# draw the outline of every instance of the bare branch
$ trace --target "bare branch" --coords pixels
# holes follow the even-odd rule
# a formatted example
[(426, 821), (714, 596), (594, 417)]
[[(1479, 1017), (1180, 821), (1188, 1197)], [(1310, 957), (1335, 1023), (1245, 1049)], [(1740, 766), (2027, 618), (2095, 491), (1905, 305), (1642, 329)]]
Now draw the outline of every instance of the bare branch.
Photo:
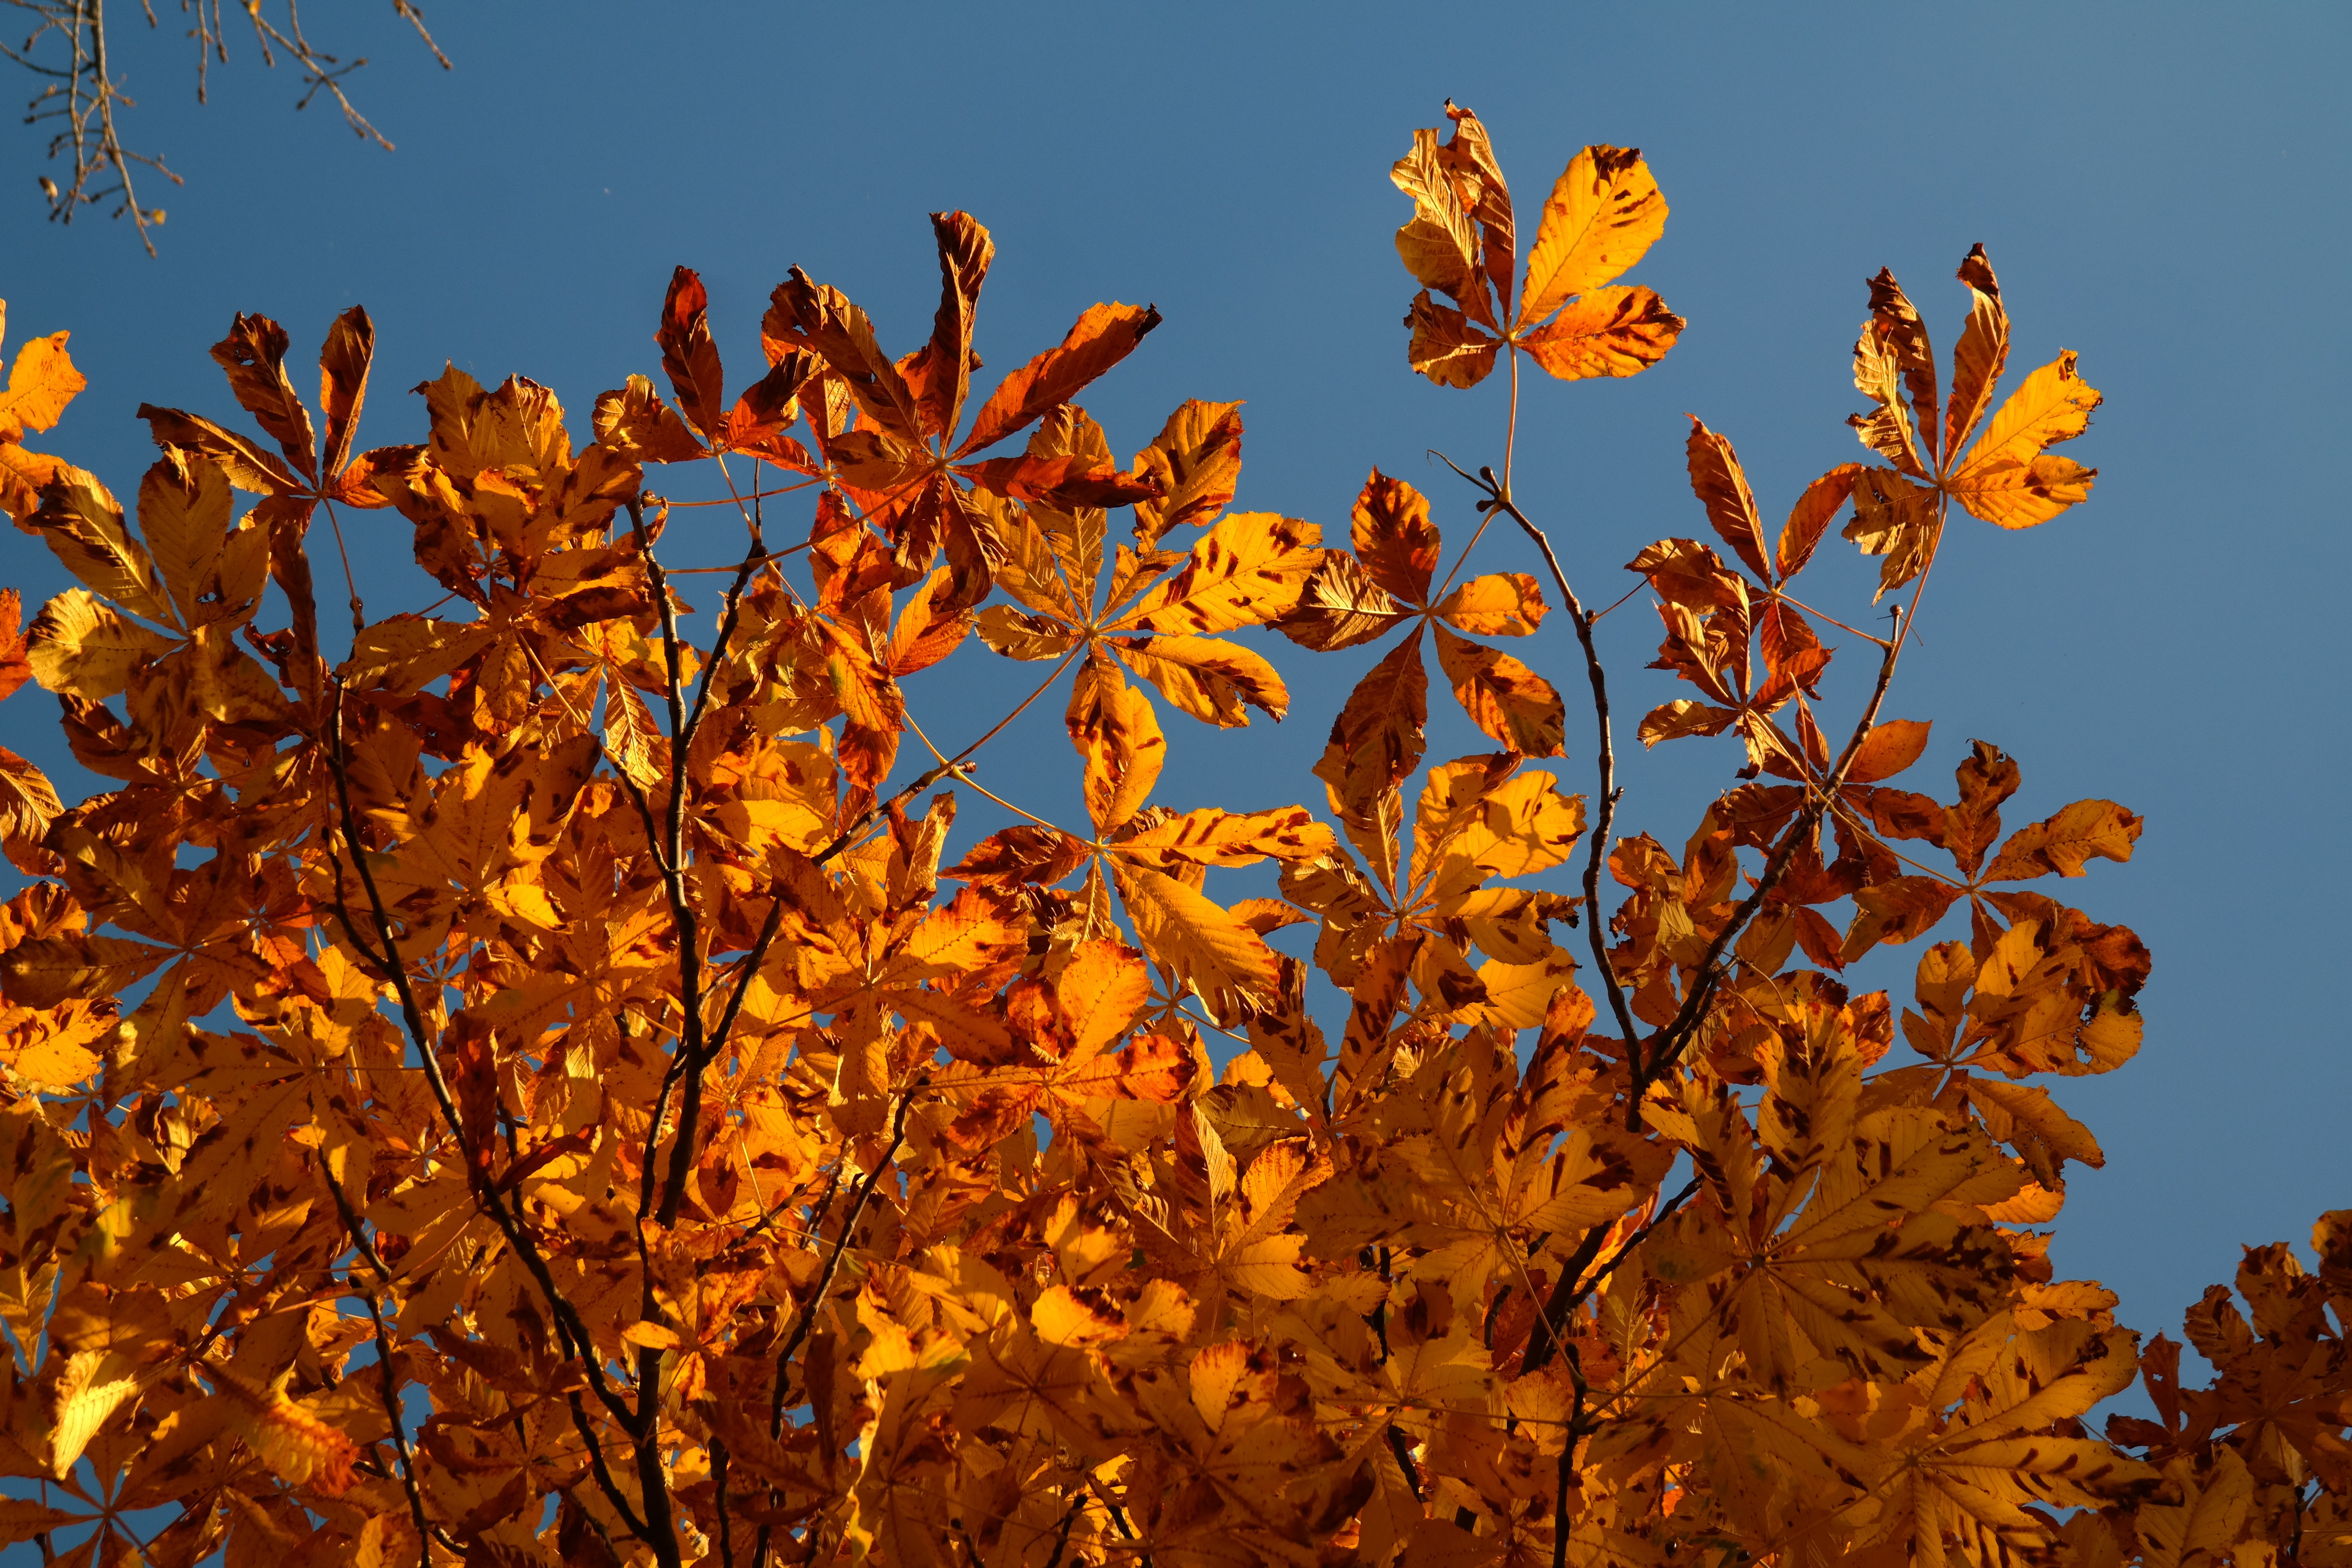
[[(46, 150), (51, 161), (70, 155), (70, 179), (64, 184), (46, 174), (39, 180), (53, 221), (69, 225), (83, 207), (112, 203), (111, 216), (131, 216), (150, 256), (157, 252), (150, 229), (166, 221), (163, 208), (141, 205), (134, 182), (134, 165), (180, 185), (185, 183), (156, 154), (126, 148), (117, 110), (137, 107), (124, 85), (103, 0), (0, 0), (35, 17), (33, 31), (17, 46), (0, 45), (0, 55), (48, 81), (29, 103), (26, 122), (63, 121)], [(257, 0), (246, 6), (264, 66), (274, 68), (281, 51), (297, 65), (306, 88), (295, 107), (304, 109), (322, 92), (331, 97), (353, 133), (391, 151), (394, 145), (360, 111), (345, 91), (343, 79), (368, 62), (364, 57), (343, 59), (311, 44), (301, 28), (298, 0), (288, 0), (284, 26), (268, 17)], [(216, 0), (181, 0), (181, 11), (194, 18), (198, 102), (209, 101), (209, 68), (229, 58)], [(408, 22), (445, 69), (452, 64), (432, 37), (414, 0), (392, 0), (396, 16)], [(142, 7), (151, 32), (160, 26), (151, 4)]]

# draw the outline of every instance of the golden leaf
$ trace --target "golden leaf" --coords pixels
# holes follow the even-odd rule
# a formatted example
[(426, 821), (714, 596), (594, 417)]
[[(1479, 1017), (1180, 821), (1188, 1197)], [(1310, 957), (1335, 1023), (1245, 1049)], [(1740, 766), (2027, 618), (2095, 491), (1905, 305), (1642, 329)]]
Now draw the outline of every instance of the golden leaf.
[(1523, 328), (1541, 321), (1566, 300), (1602, 287), (1633, 266), (1663, 233), (1668, 208), (1638, 150), (1594, 144), (1580, 152), (1559, 178), (1546, 202), (1527, 266), (1523, 296), (1516, 324)]
[(1549, 321), (1515, 340), (1551, 375), (1565, 380), (1635, 375), (1664, 357), (1686, 324), (1653, 291), (1641, 287), (1612, 286), (1580, 296)]
[(2096, 471), (2045, 452), (2049, 446), (2078, 437), (2088, 427), (2090, 413), (2103, 402), (2102, 395), (2081, 381), (2075, 371), (2076, 355), (2070, 351), (2032, 373), (1988, 421), (1983, 434), (1945, 482), (1949, 491), (1971, 514), (2004, 528), (2018, 529), (2042, 523), (2087, 496)]

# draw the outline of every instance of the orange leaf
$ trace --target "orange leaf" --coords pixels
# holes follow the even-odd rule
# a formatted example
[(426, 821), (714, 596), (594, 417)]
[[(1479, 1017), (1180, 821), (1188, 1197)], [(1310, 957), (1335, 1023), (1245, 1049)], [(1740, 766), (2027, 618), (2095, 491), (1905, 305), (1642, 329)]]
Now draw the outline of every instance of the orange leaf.
[(1595, 290), (1572, 302), (1550, 321), (1517, 340), (1545, 371), (1562, 380), (1632, 376), (1663, 359), (1686, 324), (1653, 291), (1641, 287), (1614, 286)]
[(1813, 481), (1801, 496), (1780, 536), (1777, 552), (1778, 571), (1784, 581), (1802, 572), (1826, 527), (1850, 498), (1864, 466), (1851, 463), (1841, 465)]
[(1026, 884), (1052, 885), (1065, 879), (1085, 863), (1088, 851), (1086, 843), (1049, 827), (1019, 825), (1001, 830), (973, 845), (958, 865), (940, 872), (942, 877), (1006, 887)]
[(1858, 889), (1853, 896), (1858, 911), (1843, 942), (1840, 961), (1849, 964), (1878, 944), (1907, 942), (1935, 926), (1965, 889), (1939, 879), (1921, 876), (1901, 878)]
[(1439, 531), (1431, 521), (1428, 500), (1409, 483), (1387, 477), (1374, 468), (1351, 511), (1352, 544), (1365, 574), (1383, 590), (1416, 605), (1426, 601), (1442, 545)]
[(1098, 831), (1108, 833), (1131, 818), (1149, 796), (1162, 767), (1165, 741), (1148, 699), (1127, 684), (1117, 665), (1099, 653), (1090, 653), (1081, 667), (1068, 703), (1066, 723), (1073, 743), (1084, 760), (1084, 791), (1089, 812)]
[(1755, 500), (1730, 442), (1705, 426), (1696, 416), (1690, 416), (1693, 427), (1686, 440), (1686, 461), (1693, 489), (1705, 507), (1712, 527), (1760, 581), (1770, 581), (1762, 528)]
[(228, 336), (212, 347), (211, 355), (226, 373), (236, 400), (270, 435), (294, 467), (315, 484), (317, 478), (314, 429), (309, 414), (284, 371), (283, 361), (289, 340), (284, 329), (267, 317), (237, 313)]
[(660, 399), (648, 377), (632, 374), (623, 387), (600, 394), (593, 406), (592, 426), (599, 442), (634, 461), (668, 463), (698, 459), (707, 453), (678, 415)]
[(656, 338), (662, 351), (663, 368), (688, 423), (707, 438), (715, 439), (725, 430), (727, 402), (723, 395), (723, 375), (719, 356), (709, 328), (707, 291), (692, 268), (676, 267), (665, 300)]
[(1155, 307), (1130, 307), (1115, 302), (1089, 307), (1056, 348), (1045, 352), (1003, 378), (976, 416), (971, 432), (956, 449), (956, 456), (984, 449), (1038, 419), (1049, 409), (1069, 400), (1125, 357), (1162, 321)]
[(65, 347), (70, 334), (60, 331), (25, 342), (12, 366), (7, 391), (0, 395), (0, 436), (11, 440), (20, 431), (46, 432), (56, 425), (72, 398), (87, 386), (86, 379), (74, 368)]
[(1520, 756), (1563, 756), (1564, 707), (1557, 690), (1523, 663), (1492, 648), (1456, 637), (1442, 627), (1433, 628), (1440, 660), (1465, 712), (1483, 731)]
[(1185, 711), (1203, 721), (1228, 728), (1246, 726), (1248, 720), (1243, 705), (1255, 706), (1277, 721), (1288, 713), (1289, 691), (1270, 662), (1252, 650), (1221, 639), (1186, 637), (1158, 637), (1146, 639), (1115, 638), (1108, 644), (1119, 658)]
[(1461, 311), (1437, 301), (1425, 289), (1413, 297), (1404, 323), (1412, 329), (1407, 356), (1412, 368), (1438, 384), (1464, 388), (1476, 384), (1491, 373), (1500, 341), (1470, 322)]
[(1303, 587), (1297, 605), (1273, 622), (1276, 628), (1295, 643), (1319, 652), (1356, 646), (1378, 637), (1407, 617), (1405, 608), (1370, 579), (1356, 556), (1342, 551), (1324, 551), (1321, 562)]
[(1935, 553), (1942, 525), (1934, 491), (1914, 484), (1889, 469), (1864, 468), (1857, 473), (1853, 491), (1855, 516), (1842, 532), (1866, 554), (1885, 556), (1874, 601), (1916, 577)]
[(1416, 130), (1412, 149), (1391, 168), (1391, 182), (1414, 202), (1415, 216), (1398, 230), (1394, 240), (1402, 261), (1424, 288), (1444, 293), (1481, 321), (1492, 322), (1495, 314), (1487, 296), (1481, 258), (1481, 240), (1433, 129)]
[(1873, 784), (1900, 773), (1916, 762), (1927, 743), (1931, 722), (1895, 720), (1874, 726), (1864, 740), (1845, 776), (1850, 784)]
[(21, 598), (15, 588), (0, 588), (0, 700), (4, 700), (31, 679), (32, 671), (26, 655), (26, 643), (21, 628)]
[(785, 283), (777, 286), (761, 323), (762, 345), (772, 363), (780, 363), (793, 347), (807, 349), (821, 356), (866, 416), (906, 442), (920, 443), (920, 424), (912, 392), (896, 365), (879, 346), (867, 316), (837, 289), (816, 284), (795, 267)]
[(799, 417), (798, 397), (802, 390), (823, 373), (824, 363), (814, 353), (795, 350), (778, 360), (760, 381), (745, 390), (727, 414), (723, 431), (714, 433), (714, 439), (722, 439), (728, 447), (746, 450), (774, 446), (780, 435)]
[(1738, 710), (1687, 700), (1677, 700), (1656, 708), (1644, 717), (1637, 730), (1638, 738), (1645, 748), (1654, 746), (1664, 740), (1719, 734), (1738, 717)]
[(2088, 427), (2090, 413), (2102, 403), (2102, 395), (2081, 380), (2075, 370), (2076, 355), (2070, 351), (2032, 373), (1992, 416), (1979, 439), (1946, 481), (1952, 496), (1979, 519), (2014, 530), (2044, 522), (2087, 496), (2096, 472), (2065, 458), (2045, 455), (2046, 447), (2076, 437)]
[(1382, 792), (1397, 787), (1416, 768), (1424, 750), (1427, 680), (1421, 655), (1422, 633), (1418, 627), (1358, 682), (1335, 721), (1325, 752), (1313, 771), (1332, 791), (1337, 810), (1363, 810)]
[(1538, 630), (1548, 609), (1538, 581), (1527, 574), (1507, 573), (1475, 577), (1459, 584), (1433, 611), (1449, 625), (1464, 632), (1494, 636), (1528, 636)]
[(1931, 342), (1923, 322), (1889, 269), (1884, 268), (1870, 282), (1871, 307), (1879, 339), (1892, 355), (1902, 375), (1914, 418), (1914, 428), (1925, 449), (1927, 468), (1936, 468), (1940, 428), (1939, 388)]
[(1138, 454), (1133, 469), (1139, 477), (1149, 476), (1160, 480), (1160, 494), (1136, 500), (1136, 535), (1139, 547), (1150, 549), (1171, 530), (1181, 524), (1207, 524), (1234, 500), (1241, 464), (1242, 425), (1236, 403), (1208, 403), (1191, 399), (1171, 415), (1151, 444)]
[(1956, 458), (1985, 413), (2004, 368), (2009, 348), (2009, 322), (2000, 301), (1999, 282), (1979, 243), (1964, 258), (1956, 276), (1972, 290), (1972, 309), (1956, 349), (1951, 396), (1947, 410), (1946, 453)]
[(1541, 321), (1569, 299), (1599, 289), (1634, 265), (1663, 233), (1668, 208), (1638, 150), (1594, 144), (1580, 152), (1557, 181), (1546, 203), (1528, 260), (1524, 295), (1516, 322), (1520, 328)]
[(2107, 800), (2087, 800), (2073, 803), (2047, 819), (2017, 830), (2003, 845), (1981, 879), (1988, 881), (2026, 879), (2050, 874), (2071, 878), (2084, 876), (2084, 863), (2092, 858), (2128, 862), (2145, 819)]
[(930, 214), (941, 276), (941, 294), (929, 342), (901, 367), (916, 394), (925, 432), (949, 438), (958, 424), (969, 389), (970, 372), (978, 366), (971, 346), (977, 300), (995, 251), (988, 231), (967, 213), (954, 211)]
[(348, 462), (363, 407), (373, 348), (373, 323), (362, 307), (353, 305), (337, 317), (320, 348), (320, 404), (327, 427), (323, 464), (326, 474), (339, 475)]

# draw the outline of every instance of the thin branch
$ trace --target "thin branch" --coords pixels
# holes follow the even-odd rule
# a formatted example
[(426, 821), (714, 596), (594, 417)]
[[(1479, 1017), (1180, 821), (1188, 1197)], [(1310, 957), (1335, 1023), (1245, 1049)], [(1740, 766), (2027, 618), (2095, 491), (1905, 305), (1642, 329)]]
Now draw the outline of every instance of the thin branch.
[(1587, 860), (1582, 878), (1588, 942), (1631, 1061), (1639, 1037), (1625, 993), (1607, 950), (1606, 927), (1600, 899), (1600, 876), (1622, 791), (1616, 786), (1612, 726), (1605, 673), (1592, 634), (1599, 616), (1588, 613), (1569, 583), (1546, 534), (1517, 505), (1505, 483), (1485, 467), (1474, 477), (1439, 453), (1439, 459), (1487, 494), (1482, 508), (1489, 519), (1497, 512), (1509, 515), (1538, 547), (1559, 592), (1584, 655), (1596, 721), (1598, 745), (1595, 819), (1590, 829)]
[(593, 1342), (575, 1308), (555, 1285), (551, 1271), (518, 1216), (510, 1214), (478, 1151), (467, 1137), (404, 963), (400, 958), (386, 904), (362, 847), (342, 746), (341, 720), (344, 693), (340, 682), (334, 687), (329, 717), (328, 762), (336, 794), (340, 829), (366, 893), (379, 951), (367, 956), (377, 961), (378, 975), (393, 986), (408, 1032), (438, 1110), (457, 1142), (478, 1203), (489, 1216), (549, 1302), (565, 1352), (582, 1363), (599, 1398), (619, 1421), (630, 1420), (629, 1406), (611, 1386), (593, 1353)]
[[(164, 223), (164, 210), (140, 204), (132, 169), (137, 164), (178, 185), (185, 183), (157, 155), (126, 148), (117, 110), (136, 108), (136, 101), (124, 90), (104, 0), (0, 0), (39, 19), (21, 47), (0, 47), (0, 55), (50, 82), (29, 104), (27, 122), (61, 121), (47, 150), (52, 160), (70, 154), (70, 180), (64, 185), (46, 175), (40, 181), (52, 221), (69, 225), (81, 208), (114, 201), (112, 216), (131, 216), (146, 251), (157, 254), (152, 229)], [(298, 6), (289, 0), (283, 28), (264, 15), (259, 0), (244, 0), (264, 65), (274, 68), (280, 50), (297, 63), (305, 86), (296, 109), (305, 108), (322, 92), (331, 96), (354, 132), (390, 150), (393, 146), (358, 110), (344, 90), (343, 79), (367, 63), (364, 56), (346, 61), (312, 45), (301, 29)], [(198, 101), (208, 102), (209, 68), (228, 58), (217, 2), (194, 1)], [(415, 0), (393, 0), (395, 14), (413, 26), (445, 69), (452, 64), (427, 31)], [(64, 54), (62, 63), (49, 64), (36, 55), (53, 37)], [(160, 26), (152, 6), (143, 7), (150, 30)]]
[[(1817, 789), (1771, 855), (1754, 889), (1716, 934), (1696, 968), (1695, 977), (1675, 1018), (1652, 1038), (1646, 1062), (1634, 1040), (1628, 1039), (1628, 1066), (1632, 1079), (1629, 1127), (1639, 1130), (1641, 1106), (1649, 1086), (1677, 1060), (1696, 1033), (1721, 978), (1718, 963), (1724, 952), (1755, 915), (1786, 872), (1799, 846), (1817, 832), (1821, 821), (1834, 801), (1881, 711), (1904, 641), (1900, 626), (1886, 641), (1873, 693), (1832, 773)], [(1901, 607), (1891, 612), (1902, 620)]]
[[(927, 1078), (910, 1088), (900, 1099), (892, 1117), (892, 1137), (875, 1165), (861, 1177), (820, 1276), (796, 1319), (795, 1326), (775, 1358), (776, 1372), (771, 1405), (770, 1437), (780, 1436), (787, 1404), (790, 1364), (814, 1326), (816, 1314), (825, 1300), (866, 1206), (884, 1173), (888, 1170), (905, 1137), (907, 1118), (916, 1094), (929, 1082)], [(763, 1522), (757, 1537), (753, 1560), (756, 1568), (765, 1568), (771, 1547), (771, 1526)]]
[(321, 1152), (319, 1168), (352, 1245), (377, 1277), (377, 1287), (362, 1293), (372, 1321), (381, 1384), (381, 1401), (391, 1427), (401, 1482), (419, 1540), (420, 1568), (431, 1568), (431, 1529), (416, 1477), (400, 1402), (394, 1357), (378, 1298), (392, 1286), (392, 1273), (362, 1230), (362, 1223)]

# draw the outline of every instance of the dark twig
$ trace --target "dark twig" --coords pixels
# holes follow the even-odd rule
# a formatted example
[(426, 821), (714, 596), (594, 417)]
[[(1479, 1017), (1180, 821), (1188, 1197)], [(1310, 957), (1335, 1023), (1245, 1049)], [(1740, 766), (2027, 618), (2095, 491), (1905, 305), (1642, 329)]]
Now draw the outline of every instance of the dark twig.
[[(1775, 848), (1754, 889), (1717, 932), (1698, 964), (1683, 1003), (1673, 1020), (1653, 1038), (1646, 1062), (1629, 1038), (1628, 1067), (1633, 1079), (1628, 1124), (1638, 1131), (1641, 1106), (1649, 1086), (1675, 1063), (1693, 1037), (1722, 978), (1718, 964), (1725, 951), (1752, 919), (1784, 875), (1798, 847), (1816, 834), (1822, 819), (1837, 797), (1882, 709), (1904, 641), (1899, 625), (1886, 641), (1873, 693), (1837, 763)], [(1893, 612), (1900, 621), (1900, 607)]]
[[(892, 1136), (878, 1160), (859, 1180), (820, 1276), (796, 1319), (795, 1326), (775, 1358), (776, 1373), (771, 1405), (770, 1436), (780, 1436), (788, 1403), (790, 1363), (804, 1342), (827, 1296), (866, 1206), (884, 1173), (887, 1171), (906, 1136), (908, 1115), (915, 1097), (928, 1079), (919, 1081), (900, 1099), (892, 1117)], [(771, 1546), (771, 1525), (761, 1524), (754, 1551), (754, 1568), (765, 1568)]]
[[(65, 185), (45, 175), (40, 182), (53, 221), (69, 224), (82, 207), (119, 198), (113, 216), (131, 216), (151, 257), (156, 252), (150, 228), (165, 221), (163, 208), (142, 206), (134, 188), (132, 165), (143, 166), (176, 185), (184, 183), (158, 155), (133, 152), (125, 147), (116, 109), (135, 107), (114, 60), (105, 0), (0, 0), (37, 18), (37, 26), (21, 47), (0, 46), (0, 54), (51, 82), (31, 103), (27, 122), (63, 121), (47, 146), (49, 158), (70, 153), (71, 178)], [(257, 0), (245, 0), (264, 64), (273, 68), (281, 50), (297, 62), (306, 87), (296, 106), (304, 109), (323, 91), (334, 100), (351, 130), (389, 150), (393, 145), (360, 112), (345, 92), (341, 79), (368, 63), (364, 57), (344, 60), (316, 47), (304, 36), (296, 5), (289, 3), (284, 28), (265, 16)], [(194, 5), (198, 101), (208, 101), (208, 66), (228, 58), (217, 4)], [(393, 0), (396, 14), (414, 26), (425, 46), (446, 69), (452, 64), (428, 33), (415, 0)], [(61, 44), (64, 58), (54, 66), (35, 56), (53, 35)], [(151, 5), (144, 9), (150, 28), (158, 25)]]
[(1700, 1184), (1696, 1178), (1661, 1205), (1657, 1211), (1598, 1268), (1591, 1267), (1611, 1226), (1598, 1226), (1589, 1232), (1576, 1253), (1563, 1263), (1561, 1275), (1541, 1311), (1522, 1363), (1523, 1373), (1541, 1369), (1566, 1342), (1555, 1325), (1565, 1321), (1615, 1270), (1628, 1256), (1696, 1194)]
[(1622, 794), (1614, 780), (1613, 736), (1604, 667), (1599, 658), (1592, 632), (1600, 616), (1589, 614), (1569, 583), (1546, 534), (1517, 507), (1504, 482), (1487, 467), (1472, 476), (1440, 452), (1438, 459), (1486, 494), (1481, 513), (1503, 512), (1515, 520), (1541, 552), (1582, 647), (1596, 719), (1598, 745), (1595, 819), (1590, 830), (1587, 861), (1582, 879), (1588, 942), (1630, 1058), (1636, 1047), (1637, 1032), (1624, 992), (1607, 951), (1606, 926), (1600, 902), (1600, 873), (1606, 858), (1614, 814)]
[[(556, 1285), (551, 1268), (518, 1215), (510, 1212), (479, 1152), (469, 1140), (435, 1047), (435, 1042), (394, 934), (388, 909), (362, 846), (342, 744), (341, 719), (344, 694), (340, 683), (333, 688), (328, 718), (327, 757), (335, 793), (336, 822), (367, 896), (377, 951), (361, 951), (396, 994), (403, 1020), (440, 1114), (457, 1143), (478, 1204), (489, 1216), (549, 1304), (562, 1349), (583, 1366), (593, 1393), (625, 1429), (633, 1425), (634, 1411), (606, 1379), (588, 1331), (575, 1307)], [(575, 1393), (572, 1397), (575, 1422), (587, 1442), (599, 1486), (620, 1516), (661, 1554), (663, 1548), (638, 1519), (604, 1466)], [(664, 1568), (677, 1560), (674, 1531)]]
[(383, 1316), (380, 1297), (392, 1284), (392, 1273), (362, 1229), (362, 1222), (321, 1152), (319, 1168), (352, 1245), (378, 1279), (375, 1288), (362, 1293), (372, 1321), (381, 1386), (381, 1401), (390, 1424), (401, 1481), (419, 1540), (420, 1568), (431, 1568), (431, 1529), (416, 1477), (400, 1401), (393, 1349)]

